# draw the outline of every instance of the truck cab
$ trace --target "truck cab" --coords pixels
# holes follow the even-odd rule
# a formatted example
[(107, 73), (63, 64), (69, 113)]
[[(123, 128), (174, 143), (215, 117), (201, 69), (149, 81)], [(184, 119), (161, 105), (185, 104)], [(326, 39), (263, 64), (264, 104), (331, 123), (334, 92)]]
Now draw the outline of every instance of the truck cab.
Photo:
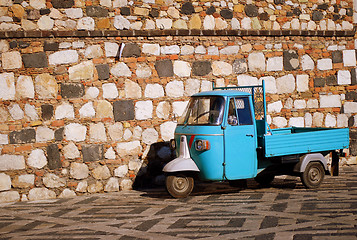
[[(167, 164), (163, 170), (166, 174), (166, 188), (173, 197), (186, 197), (191, 193), (195, 178), (212, 181), (230, 181), (253, 178), (259, 174), (261, 182), (272, 181), (274, 176), (272, 169), (280, 169), (288, 159), (290, 172), (300, 172), (309, 162), (320, 162), (316, 170), (307, 177), (311, 179), (318, 177), (318, 185), (320, 184), (327, 169), (327, 163), (322, 153), (326, 154), (330, 150), (340, 149), (341, 145), (316, 150), (320, 155), (304, 160), (312, 151), (303, 147), (285, 154), (275, 153), (273, 140), (279, 139), (282, 135), (278, 133), (276, 138), (269, 138), (273, 133), (266, 121), (266, 110), (264, 84), (260, 86), (254, 86), (223, 88), (218, 88), (212, 91), (198, 93), (192, 96), (185, 111), (179, 120), (175, 132), (175, 136), (171, 143), (172, 147), (176, 149), (178, 157)], [(342, 148), (346, 146), (346, 132), (344, 130)], [(289, 129), (285, 129), (284, 134), (293, 135)], [(306, 130), (301, 133), (307, 133), (312, 132)], [(290, 138), (291, 142), (295, 140)]]

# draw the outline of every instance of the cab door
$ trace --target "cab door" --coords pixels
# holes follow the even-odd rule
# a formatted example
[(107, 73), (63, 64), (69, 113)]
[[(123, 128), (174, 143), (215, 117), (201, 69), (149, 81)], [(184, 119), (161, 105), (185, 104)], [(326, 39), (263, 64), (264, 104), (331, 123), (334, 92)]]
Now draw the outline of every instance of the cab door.
[(255, 177), (257, 172), (257, 153), (256, 149), (257, 145), (257, 139), (253, 108), (250, 96), (243, 96), (241, 97), (233, 97), (229, 99), (229, 104), (226, 119), (226, 126), (224, 132), (225, 159), (223, 164), (225, 168), (224, 170), (226, 179), (230, 180), (250, 178)]

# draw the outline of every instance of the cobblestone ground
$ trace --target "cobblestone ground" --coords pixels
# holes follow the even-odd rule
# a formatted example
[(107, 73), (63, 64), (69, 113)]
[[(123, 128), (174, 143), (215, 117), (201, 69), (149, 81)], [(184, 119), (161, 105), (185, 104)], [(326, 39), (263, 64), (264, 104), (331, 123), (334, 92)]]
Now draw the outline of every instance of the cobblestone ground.
[(164, 189), (157, 189), (144, 192), (140, 191), (133, 191), (77, 197), (72, 199), (58, 199), (49, 201), (25, 202), (0, 205), (1, 209), (0, 218), (0, 239), (163, 239), (271, 239), (341, 239), (345, 240), (357, 239), (357, 166), (342, 168), (339, 177), (327, 177), (321, 187), (317, 190), (306, 190), (297, 177), (277, 177), (270, 188), (261, 188), (253, 181), (248, 181), (248, 187), (243, 189), (231, 188), (227, 183), (200, 184), (196, 187), (195, 192), (189, 198), (180, 200), (170, 198)]

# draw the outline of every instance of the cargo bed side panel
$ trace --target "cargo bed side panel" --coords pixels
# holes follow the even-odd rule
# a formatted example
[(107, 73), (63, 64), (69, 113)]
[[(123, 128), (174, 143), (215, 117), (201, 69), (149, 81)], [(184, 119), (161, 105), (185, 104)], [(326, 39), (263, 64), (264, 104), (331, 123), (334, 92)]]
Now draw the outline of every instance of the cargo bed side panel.
[(308, 127), (307, 129), (300, 128), (294, 133), (294, 129), (283, 129), (285, 130), (276, 129), (272, 135), (267, 135), (263, 137), (264, 141), (265, 155), (267, 157), (280, 156), (296, 154), (310, 153), (328, 151), (341, 149), (348, 148), (349, 144), (349, 128), (339, 129), (325, 129), (316, 131), (316, 129), (309, 131)]

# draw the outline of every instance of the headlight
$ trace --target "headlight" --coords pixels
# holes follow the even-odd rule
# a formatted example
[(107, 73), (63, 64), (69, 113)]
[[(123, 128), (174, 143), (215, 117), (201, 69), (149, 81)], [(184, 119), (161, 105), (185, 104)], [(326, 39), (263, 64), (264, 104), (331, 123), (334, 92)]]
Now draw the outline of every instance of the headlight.
[(170, 142), (170, 148), (173, 150), (177, 149), (176, 148), (176, 144), (175, 139), (171, 139)]
[(197, 151), (201, 151), (210, 150), (210, 142), (207, 140), (196, 140), (195, 144), (195, 148)]

